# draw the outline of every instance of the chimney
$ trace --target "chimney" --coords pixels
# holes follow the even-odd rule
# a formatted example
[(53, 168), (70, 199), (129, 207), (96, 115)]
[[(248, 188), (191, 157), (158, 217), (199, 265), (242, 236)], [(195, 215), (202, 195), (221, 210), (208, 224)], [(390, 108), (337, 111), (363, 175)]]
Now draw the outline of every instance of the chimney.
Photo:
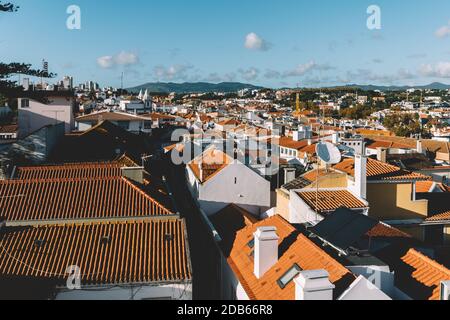
[(338, 145), (339, 143), (339, 134), (337, 133), (333, 133), (332, 136), (332, 142), (334, 145)]
[(144, 183), (144, 168), (142, 167), (126, 167), (122, 168), (122, 176), (132, 181), (142, 184)]
[(378, 148), (377, 149), (377, 160), (384, 163), (387, 163), (387, 148), (384, 148), (380, 147)]
[(422, 142), (419, 138), (419, 140), (417, 140), (417, 148), (416, 146), (417, 153), (422, 154), (423, 152), (423, 147)]
[(355, 170), (354, 176), (355, 182), (354, 186), (355, 188), (355, 194), (359, 197), (363, 199), (366, 199), (367, 195), (367, 158), (365, 155), (357, 154), (355, 156)]
[(290, 183), (291, 181), (295, 180), (296, 176), (296, 169), (294, 168), (285, 168), (285, 177), (284, 184)]
[(254, 272), (255, 276), (259, 279), (278, 262), (278, 242), (279, 238), (276, 232), (276, 227), (260, 227), (254, 234), (254, 240), (255, 244), (254, 249)]
[(443, 301), (450, 301), (450, 281), (444, 281), (442, 282), (441, 283), (440, 296), (440, 300)]
[(306, 271), (300, 272), (299, 276), (294, 280), (295, 284), (295, 290), (296, 300), (302, 301), (306, 300), (319, 301), (333, 300), (333, 291), (336, 287), (329, 281), (329, 273), (325, 270), (313, 270), (311, 271)]
[(293, 140), (296, 141), (300, 141), (304, 139), (304, 133), (299, 130), (293, 132)]

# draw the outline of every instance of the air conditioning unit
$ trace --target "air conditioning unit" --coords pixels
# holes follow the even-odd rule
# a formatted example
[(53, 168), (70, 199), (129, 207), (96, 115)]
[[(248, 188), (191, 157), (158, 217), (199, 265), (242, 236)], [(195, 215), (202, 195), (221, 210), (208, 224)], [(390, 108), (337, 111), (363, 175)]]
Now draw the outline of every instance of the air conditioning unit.
[(450, 281), (443, 281), (442, 283), (441, 281), (440, 299), (440, 300), (445, 301), (449, 301), (450, 299)]

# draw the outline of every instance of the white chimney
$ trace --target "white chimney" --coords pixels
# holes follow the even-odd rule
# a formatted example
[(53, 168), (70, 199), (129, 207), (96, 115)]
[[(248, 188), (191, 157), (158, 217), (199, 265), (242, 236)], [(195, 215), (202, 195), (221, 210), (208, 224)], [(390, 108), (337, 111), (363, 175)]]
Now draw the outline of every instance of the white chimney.
[(443, 301), (450, 301), (450, 281), (443, 281), (442, 283), (441, 281), (440, 296), (440, 300)]
[(306, 271), (300, 272), (299, 276), (294, 280), (295, 284), (295, 292), (296, 300), (304, 301), (305, 300), (320, 301), (333, 300), (333, 291), (336, 287), (329, 281), (329, 273), (325, 270), (313, 270), (311, 271)]
[(285, 177), (284, 184), (286, 184), (292, 182), (296, 177), (296, 169), (294, 168), (285, 168)]
[(387, 161), (387, 148), (385, 148), (379, 147), (381, 148), (377, 148), (377, 160), (381, 162), (386, 163)]
[(354, 175), (355, 183), (355, 187), (354, 191), (357, 196), (363, 199), (366, 199), (367, 195), (367, 158), (365, 155), (357, 154), (355, 156), (355, 171)]
[(301, 131), (297, 130), (298, 131), (294, 131), (293, 134), (293, 140), (296, 141), (300, 141), (304, 139), (304, 135)]
[(422, 154), (423, 152), (423, 147), (422, 142), (419, 138), (419, 140), (417, 140), (417, 145), (416, 149), (417, 153)]
[(332, 142), (334, 145), (338, 145), (339, 143), (339, 134), (337, 133), (333, 133), (332, 136)]
[(279, 238), (276, 232), (276, 227), (260, 227), (254, 234), (254, 272), (255, 276), (259, 279), (278, 262), (278, 242)]

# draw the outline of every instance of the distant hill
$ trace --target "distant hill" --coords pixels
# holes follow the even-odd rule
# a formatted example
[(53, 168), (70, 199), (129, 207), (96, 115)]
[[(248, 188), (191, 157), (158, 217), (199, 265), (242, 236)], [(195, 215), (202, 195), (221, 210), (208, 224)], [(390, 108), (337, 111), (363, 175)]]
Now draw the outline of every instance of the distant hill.
[(450, 85), (445, 84), (437, 82), (435, 82), (428, 85), (418, 86), (386, 86), (366, 85), (362, 85), (352, 84), (344, 86), (346, 87), (352, 87), (367, 91), (373, 90), (388, 91), (403, 91), (408, 89), (427, 90), (425, 89), (440, 90), (446, 90), (450, 89)]
[(201, 93), (218, 92), (222, 92), (227, 93), (236, 92), (243, 89), (248, 89), (252, 90), (257, 89), (262, 89), (263, 87), (247, 84), (236, 82), (225, 82), (216, 84), (203, 82), (189, 83), (167, 83), (157, 82), (155, 83), (149, 83), (127, 89), (128, 91), (132, 92), (137, 93), (141, 90), (148, 90), (153, 93)]

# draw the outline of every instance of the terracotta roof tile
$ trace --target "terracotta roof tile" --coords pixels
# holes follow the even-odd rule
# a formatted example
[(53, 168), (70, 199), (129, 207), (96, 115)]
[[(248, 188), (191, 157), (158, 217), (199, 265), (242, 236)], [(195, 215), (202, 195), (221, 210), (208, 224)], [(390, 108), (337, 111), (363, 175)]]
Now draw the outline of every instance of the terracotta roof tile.
[[(330, 281), (336, 285), (335, 295), (341, 294), (348, 284), (355, 280), (354, 276), (351, 272), (308, 239), (303, 235), (298, 233), (294, 227), (278, 215), (247, 227), (241, 230), (237, 233), (231, 253), (228, 259), (230, 265), (251, 300), (295, 300), (295, 284), (291, 281), (283, 290), (277, 283), (280, 277), (284, 275), (295, 263), (304, 270), (311, 270), (324, 269), (328, 271), (330, 275)], [(257, 279), (254, 274), (254, 263), (251, 248), (247, 245), (253, 238), (253, 234), (258, 228), (265, 226), (272, 226), (277, 228), (277, 234), (280, 238), (279, 242), (280, 248), (289, 243), (291, 244), (281, 252), (281, 256), (278, 262), (262, 278)], [(294, 242), (289, 242), (292, 237)]]
[[(368, 157), (367, 166), (367, 178), (370, 180), (383, 180), (390, 181), (413, 180), (429, 180), (432, 178), (427, 176), (417, 173), (407, 171), (395, 166), (372, 159)], [(338, 164), (333, 167), (336, 170), (346, 173), (351, 176), (354, 176), (354, 168), (355, 166), (353, 157), (345, 160)]]
[(114, 223), (70, 224), (22, 228), (9, 228), (0, 234), (0, 274), (2, 278), (30, 277), (44, 279), (52, 279), (64, 285), (67, 278), (66, 268), (74, 265), (80, 268), (82, 285), (115, 284), (188, 281), (192, 279), (190, 263), (188, 253), (188, 245), (185, 235), (185, 224), (183, 220), (175, 219), (160, 220), (134, 221)]
[(290, 149), (300, 150), (308, 146), (308, 141), (306, 140), (296, 141), (289, 137), (281, 137), (279, 140), (278, 144), (282, 147)]
[(40, 220), (71, 219), (89, 219), (135, 217), (156, 216), (162, 216), (173, 215), (170, 211), (157, 202), (125, 178), (121, 177), (109, 177), (109, 178), (26, 180), (18, 180), (0, 181), (0, 215), (11, 221)]
[(87, 163), (46, 166), (34, 167), (22, 167), (18, 168), (17, 177), (22, 180), (63, 179), (68, 179), (73, 178), (77, 179), (84, 178), (118, 177), (121, 177), (121, 164), (112, 162), (113, 163)]
[(305, 190), (297, 193), (302, 200), (311, 208), (315, 209), (317, 207), (318, 211), (323, 213), (333, 211), (343, 207), (351, 209), (367, 208), (369, 206), (346, 189), (321, 189), (318, 193), (314, 190)]
[(377, 238), (411, 238), (413, 237), (406, 233), (388, 225), (383, 223), (379, 223), (379, 224), (375, 226), (372, 230), (370, 230), (367, 234), (368, 237)]
[(439, 214), (437, 214), (435, 215), (426, 219), (425, 221), (427, 222), (431, 222), (446, 221), (450, 220), (450, 210)]
[(194, 174), (198, 181), (205, 183), (222, 170), (234, 161), (228, 155), (221, 151), (214, 148), (214, 147), (207, 150), (200, 156), (195, 159), (189, 163), (189, 167)]
[[(441, 282), (450, 280), (450, 270), (419, 252), (413, 249), (411, 249), (402, 259), (403, 262), (412, 268), (411, 273), (407, 275), (424, 286), (421, 290), (419, 286), (414, 286), (415, 290), (410, 291), (404, 292), (409, 295), (414, 299), (440, 300), (440, 286)], [(404, 283), (400, 283), (407, 289), (412, 288)], [(406, 273), (406, 270), (402, 271)]]

